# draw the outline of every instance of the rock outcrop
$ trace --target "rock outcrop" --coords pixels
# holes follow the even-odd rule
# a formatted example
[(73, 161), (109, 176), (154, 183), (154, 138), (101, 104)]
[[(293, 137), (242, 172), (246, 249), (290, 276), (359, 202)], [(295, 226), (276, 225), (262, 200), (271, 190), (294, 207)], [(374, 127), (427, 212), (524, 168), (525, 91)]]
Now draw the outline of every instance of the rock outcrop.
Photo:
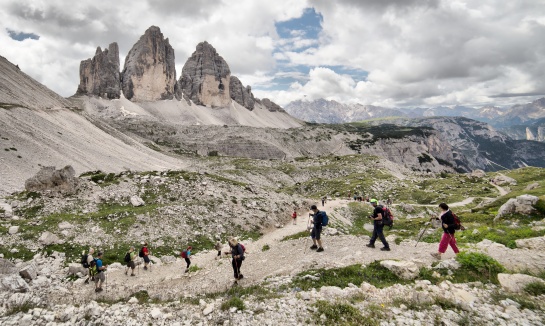
[(498, 211), (498, 213), (494, 220), (497, 220), (502, 217), (511, 214), (515, 213), (524, 214), (532, 214), (535, 210), (534, 206), (540, 198), (536, 197), (536, 196), (524, 194), (526, 195), (521, 195), (514, 198), (509, 199), (506, 203), (502, 205)]
[(25, 181), (25, 189), (28, 191), (42, 191), (47, 190), (56, 191), (64, 193), (73, 193), (77, 191), (78, 184), (78, 180), (75, 176), (75, 172), (72, 166), (67, 166), (62, 169), (57, 170), (53, 166), (49, 167), (42, 167), (40, 171), (33, 177)]
[(227, 107), (231, 102), (231, 98), (229, 94), (230, 88), (231, 73), (228, 65), (224, 59), (217, 53), (214, 47), (205, 41), (198, 44), (196, 50), (186, 62), (182, 69), (182, 74), (177, 84), (176, 96), (180, 99), (184, 97), (189, 99), (196, 104), (213, 107)]
[(251, 111), (255, 108), (255, 99), (251, 91), (251, 86), (244, 87), (240, 80), (236, 76), (231, 76), (230, 81), (230, 85), (229, 90), (231, 99), (238, 103), (244, 107)]
[(259, 103), (260, 103), (268, 110), (272, 112), (285, 112), (283, 108), (278, 105), (267, 98), (265, 98), (259, 101)]
[(151, 26), (139, 40), (135, 44), (129, 52), (125, 60), (124, 68), (122, 74), (122, 88), (124, 96), (128, 99), (134, 102), (154, 101), (158, 100), (171, 99), (174, 97), (174, 90), (176, 82), (175, 59), (174, 51), (168, 40), (164, 38), (159, 28), (155, 26)]
[(76, 94), (79, 95), (93, 95), (111, 99), (118, 99), (120, 96), (120, 70), (119, 49), (116, 42), (110, 44), (108, 48), (103, 51), (98, 46), (94, 58), (81, 61), (80, 66), (80, 82)]
[(520, 293), (524, 291), (525, 286), (531, 283), (545, 283), (542, 279), (528, 275), (524, 274), (511, 274), (499, 273), (498, 276), (498, 280), (503, 289), (510, 292)]

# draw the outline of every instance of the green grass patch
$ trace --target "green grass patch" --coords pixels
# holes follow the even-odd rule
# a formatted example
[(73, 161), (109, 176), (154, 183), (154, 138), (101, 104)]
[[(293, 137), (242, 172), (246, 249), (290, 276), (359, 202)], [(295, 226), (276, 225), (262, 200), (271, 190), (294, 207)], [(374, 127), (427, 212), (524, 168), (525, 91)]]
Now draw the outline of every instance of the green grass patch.
[(270, 250), (270, 246), (267, 244), (266, 244), (262, 247), (262, 251), (264, 252)]
[(280, 240), (283, 241), (294, 240), (298, 239), (310, 237), (310, 232), (306, 230), (305, 230), (285, 237)]
[(20, 313), (24, 313), (24, 314), (28, 313), (28, 311), (37, 307), (38, 306), (28, 300), (26, 300), (21, 303), (18, 304), (11, 307), (5, 312), (4, 316), (11, 316)]
[(221, 310), (226, 311), (224, 310), (228, 310), (234, 307), (241, 311), (245, 310), (245, 306), (243, 300), (237, 297), (234, 296), (229, 298), (221, 304)]
[(461, 252), (456, 256), (456, 260), (462, 265), (461, 269), (457, 270), (453, 276), (458, 283), (464, 283), (478, 281), (485, 282), (487, 281), (495, 284), (499, 284), (497, 277), (498, 273), (504, 272), (505, 268), (497, 261), (491, 257), (482, 253), (472, 252)]
[(541, 282), (533, 282), (528, 284), (524, 287), (524, 291), (534, 296), (544, 295), (545, 293), (545, 283)]
[(198, 270), (202, 270), (203, 269), (197, 266), (199, 265), (191, 265), (189, 269), (189, 271), (190, 273), (200, 271)]
[[(335, 325), (350, 326), (354, 325), (369, 326), (376, 326), (380, 325), (380, 320), (373, 318), (370, 316), (364, 316), (360, 310), (349, 304), (340, 302), (332, 303), (322, 300), (315, 302), (317, 310), (313, 315), (314, 321), (319, 325)], [(325, 315), (325, 319), (321, 318)]]
[(347, 287), (349, 283), (359, 286), (364, 281), (369, 283), (379, 288), (387, 287), (399, 283), (403, 284), (408, 283), (380, 265), (380, 261), (374, 261), (364, 268), (359, 264), (339, 268), (325, 269), (312, 269), (298, 274), (292, 281), (293, 287), (298, 287), (306, 291), (314, 288), (318, 290), (323, 286), (336, 286), (342, 288)]

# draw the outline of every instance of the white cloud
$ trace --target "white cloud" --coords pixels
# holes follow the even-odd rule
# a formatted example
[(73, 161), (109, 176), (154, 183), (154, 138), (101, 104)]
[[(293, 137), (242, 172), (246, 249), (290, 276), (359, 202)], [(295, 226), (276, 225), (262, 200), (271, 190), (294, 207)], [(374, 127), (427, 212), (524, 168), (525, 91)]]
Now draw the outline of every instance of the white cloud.
[[(127, 52), (150, 25), (159, 26), (175, 50), (177, 74), (198, 43), (207, 39), (229, 64), (233, 74), (238, 76), (245, 85), (252, 85), (255, 96), (271, 98), (281, 104), (296, 99), (321, 97), (343, 101), (357, 101), (363, 104), (399, 106), (405, 105), (498, 104), (520, 101), (520, 98), (492, 96), (516, 93), (545, 93), (545, 2), (538, 0), (510, 1), (499, 4), (493, 0), (391, 0), (387, 1), (365, 0), (294, 0), (272, 1), (263, 0), (217, 1), (212, 0), (194, 1), (164, 0), (160, 1), (102, 0), (4, 0), (0, 17), (0, 54), (19, 65), (22, 70), (62, 95), (71, 96), (77, 89), (79, 62), (93, 56), (97, 46), (105, 47), (114, 41), (119, 43), (122, 66)], [(310, 5), (322, 16), (319, 38), (309, 38), (304, 29), (298, 28), (289, 32), (290, 38), (279, 38), (274, 23), (299, 17)], [(15, 41), (8, 37), (6, 29), (40, 35), (40, 40)], [(367, 80), (357, 80), (334, 69), (339, 66), (349, 70), (368, 71)], [(278, 90), (278, 78), (292, 78), (294, 82), (288, 89)], [(308, 76), (294, 70), (301, 66), (311, 68)]]

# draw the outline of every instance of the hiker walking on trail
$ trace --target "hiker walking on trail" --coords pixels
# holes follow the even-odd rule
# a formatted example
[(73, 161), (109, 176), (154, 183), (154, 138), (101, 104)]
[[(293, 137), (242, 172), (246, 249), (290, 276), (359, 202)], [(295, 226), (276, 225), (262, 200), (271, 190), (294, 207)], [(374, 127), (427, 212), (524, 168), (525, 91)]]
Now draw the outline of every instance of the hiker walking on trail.
[(98, 251), (97, 258), (95, 261), (96, 263), (95, 269), (96, 267), (96, 275), (94, 276), (95, 286), (95, 292), (99, 292), (103, 291), (102, 286), (105, 281), (105, 273), (107, 266), (108, 265), (103, 265), (103, 263), (102, 259), (103, 253)]
[(139, 256), (143, 258), (144, 260), (144, 268), (142, 269), (147, 270), (148, 268), (148, 266), (150, 262), (150, 257), (149, 259), (150, 252), (148, 248), (148, 244), (146, 241), (143, 245), (143, 246), (140, 251)]
[(129, 251), (126, 254), (125, 259), (124, 259), (127, 264), (125, 270), (125, 275), (129, 274), (128, 273), (129, 268), (131, 269), (131, 273), (130, 276), (135, 276), (134, 272), (136, 265), (135, 266), (135, 261), (137, 256), (134, 246), (131, 246)]
[(316, 205), (312, 205), (310, 208), (313, 213), (309, 214), (310, 217), (312, 217), (312, 221), (313, 227), (312, 225), (311, 237), (314, 244), (309, 248), (315, 250), (318, 252), (323, 252), (324, 250), (321, 239), (321, 235), (322, 229), (324, 222), (324, 215), (326, 219), (327, 217), (326, 212), (318, 210)]
[(181, 256), (185, 261), (187, 265), (186, 266), (185, 273), (187, 273), (189, 272), (189, 268), (191, 264), (190, 257), (192, 248), (193, 247), (189, 246), (185, 249), (187, 250), (182, 251)]
[(374, 224), (373, 233), (369, 244), (365, 245), (370, 248), (375, 248), (375, 242), (378, 237), (380, 239), (384, 246), (381, 250), (384, 251), (390, 251), (389, 245), (384, 236), (383, 231), (384, 225), (382, 220), (384, 215), (383, 207), (378, 206), (378, 201), (375, 199), (371, 199), (370, 202), (374, 209), (373, 214), (369, 218), (373, 220)]
[(225, 252), (225, 254), (231, 254), (232, 258), (232, 265), (234, 274), (235, 282), (243, 278), (243, 274), (242, 276), (240, 269), (242, 264), (242, 262), (245, 258), (244, 255), (244, 251), (242, 245), (238, 242), (236, 238), (230, 238), (228, 241), (230, 248), (230, 252)]
[(296, 209), (295, 208), (292, 214), (293, 225), (296, 225), (296, 221), (297, 215)]
[(89, 268), (91, 264), (91, 262), (95, 259), (93, 258), (94, 250), (93, 248), (89, 248), (88, 254), (86, 256), (85, 260), (86, 264), (83, 264), (83, 261), (82, 263), (84, 267), (88, 268), (88, 276), (84, 283), (87, 284), (88, 284), (90, 279), (92, 280), (91, 270)]
[[(441, 220), (442, 226), (444, 232), (442, 236), (441, 240), (439, 244), (438, 252), (430, 254), (437, 259), (441, 259), (441, 255), (446, 252), (446, 250), (450, 244), (455, 254), (459, 254), (459, 249), (457, 248), (455, 236), (456, 227), (457, 227), (455, 220), (454, 215), (446, 203), (442, 203), (438, 206), (441, 210), (440, 217), (435, 217), (436, 220)], [(434, 218), (432, 217), (430, 220)]]
[(387, 206), (391, 206), (392, 204), (392, 200), (391, 195), (390, 195), (387, 200), (386, 202)]
[(220, 237), (216, 237), (216, 243), (214, 247), (217, 252), (216, 260), (217, 259), (221, 259), (221, 252), (223, 245), (222, 245)]
[(325, 196), (321, 198), (322, 206), (323, 207), (324, 207), (326, 199), (326, 197)]

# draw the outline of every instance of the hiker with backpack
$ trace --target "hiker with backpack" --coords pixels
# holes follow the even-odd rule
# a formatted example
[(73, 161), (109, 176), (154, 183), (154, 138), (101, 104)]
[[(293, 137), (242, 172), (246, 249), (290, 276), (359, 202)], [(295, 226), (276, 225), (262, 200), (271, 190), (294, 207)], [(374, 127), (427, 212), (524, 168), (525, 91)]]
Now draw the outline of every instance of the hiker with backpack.
[(379, 250), (386, 251), (390, 251), (389, 245), (383, 233), (384, 223), (383, 219), (385, 215), (384, 212), (383, 207), (378, 205), (377, 199), (371, 199), (370, 202), (374, 209), (373, 214), (368, 217), (374, 221), (373, 233), (369, 244), (365, 245), (370, 248), (375, 248), (375, 242), (378, 237), (384, 245), (385, 246)]
[(294, 210), (292, 214), (293, 225), (297, 225), (296, 224), (297, 213), (295, 207)]
[(441, 220), (441, 225), (444, 231), (441, 240), (439, 244), (438, 252), (432, 253), (430, 254), (436, 259), (440, 260), (443, 253), (445, 253), (449, 245), (451, 246), (455, 254), (459, 254), (459, 249), (457, 248), (455, 236), (455, 231), (463, 228), (455, 214), (451, 211), (446, 203), (442, 203), (438, 205), (441, 210), (441, 213), (439, 217), (434, 217), (430, 218), (430, 221), (435, 218), (437, 220)]
[(221, 242), (221, 240), (219, 236), (216, 237), (216, 242), (214, 247), (217, 252), (217, 255), (215, 259), (221, 259), (221, 253), (222, 255), (221, 249), (222, 251), (223, 246)]
[(148, 248), (148, 244), (149, 243), (145, 242), (139, 253), (139, 257), (140, 257), (144, 259), (144, 268), (142, 269), (147, 270), (148, 268), (148, 266), (150, 262), (149, 256), (150, 254), (150, 252)]
[(135, 265), (135, 260), (137, 256), (135, 250), (134, 246), (131, 246), (129, 251), (127, 252), (125, 256), (124, 261), (127, 265), (125, 271), (125, 275), (129, 274), (128, 273), (129, 268), (131, 269), (131, 273), (130, 276), (135, 276), (134, 271), (136, 266)]
[(311, 238), (314, 244), (309, 248), (313, 250), (316, 249), (316, 252), (323, 252), (324, 250), (322, 243), (321, 238), (322, 227), (328, 225), (328, 219), (327, 214), (323, 211), (319, 211), (316, 205), (312, 205), (310, 208), (313, 213), (309, 214), (309, 217), (312, 217), (312, 225), (313, 223), (311, 234)]
[(94, 252), (94, 249), (93, 248), (89, 248), (89, 250), (87, 254), (84, 254), (83, 252), (82, 256), (81, 263), (83, 267), (88, 269), (88, 276), (85, 281), (86, 282), (83, 283), (88, 284), (90, 279), (92, 280), (92, 277), (90, 269), (89, 270), (92, 261), (94, 260), (93, 256)]
[(242, 262), (245, 258), (244, 254), (245, 250), (243, 246), (238, 242), (236, 238), (233, 237), (228, 239), (228, 243), (230, 247), (230, 252), (225, 252), (226, 255), (231, 253), (232, 259), (232, 265), (234, 274), (235, 282), (243, 278), (240, 270)]
[(94, 269), (94, 274), (95, 288), (95, 292), (99, 292), (103, 291), (102, 286), (102, 285), (105, 281), (105, 272), (107, 268), (107, 265), (103, 265), (103, 263), (102, 259), (103, 253), (102, 252), (98, 252), (97, 257), (94, 261), (94, 265), (96, 265), (91, 268)]
[(189, 272), (189, 268), (191, 263), (190, 259), (191, 251), (192, 247), (190, 246), (189, 245), (186, 249), (181, 252), (181, 257), (184, 258), (185, 261), (187, 265), (184, 273), (188, 273)]

